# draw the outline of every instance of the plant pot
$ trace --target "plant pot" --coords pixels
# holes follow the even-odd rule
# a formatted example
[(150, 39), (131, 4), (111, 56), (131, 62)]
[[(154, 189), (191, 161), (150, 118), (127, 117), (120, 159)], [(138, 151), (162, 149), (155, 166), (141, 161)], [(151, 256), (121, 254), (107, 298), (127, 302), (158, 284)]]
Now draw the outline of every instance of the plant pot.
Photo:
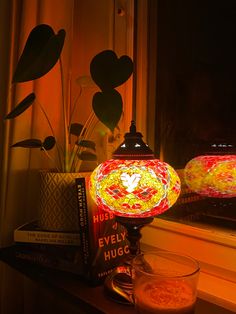
[(90, 172), (74, 173), (60, 173), (56, 172), (40, 171), (40, 191), (39, 214), (39, 224), (40, 228), (50, 231), (74, 232), (78, 231), (79, 227), (79, 221), (76, 191), (75, 178), (80, 177), (89, 176)]

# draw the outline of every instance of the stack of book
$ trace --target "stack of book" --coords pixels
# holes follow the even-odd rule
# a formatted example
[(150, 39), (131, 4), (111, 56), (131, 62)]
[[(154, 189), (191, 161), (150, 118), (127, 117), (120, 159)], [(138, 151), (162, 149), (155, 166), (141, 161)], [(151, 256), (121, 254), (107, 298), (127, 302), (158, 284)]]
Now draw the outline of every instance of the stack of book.
[(24, 224), (14, 231), (14, 237), (15, 245), (6, 249), (7, 253), (14, 257), (15, 259), (49, 268), (68, 272), (79, 275), (94, 285), (102, 283), (106, 277), (117, 265), (122, 264), (127, 254), (129, 254), (129, 248), (124, 227), (117, 223), (113, 214), (104, 211), (97, 207), (91, 198), (88, 192), (88, 177), (76, 179), (78, 205), (79, 227), (78, 233), (69, 232), (45, 231), (40, 229), (36, 221)]
[(81, 247), (80, 234), (73, 232), (63, 232), (42, 230), (38, 225), (37, 221), (32, 221), (21, 226), (14, 231), (14, 240), (15, 244), (11, 249), (11, 254), (13, 254), (16, 259), (24, 260), (26, 262), (33, 263), (45, 267), (56, 269), (62, 271), (66, 271), (81, 275), (82, 259), (80, 247)]

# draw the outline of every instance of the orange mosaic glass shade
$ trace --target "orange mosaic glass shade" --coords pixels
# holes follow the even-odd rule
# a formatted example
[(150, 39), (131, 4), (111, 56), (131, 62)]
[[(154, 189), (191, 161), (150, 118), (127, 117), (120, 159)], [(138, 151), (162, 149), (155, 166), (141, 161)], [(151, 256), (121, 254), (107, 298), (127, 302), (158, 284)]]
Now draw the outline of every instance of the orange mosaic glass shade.
[(99, 207), (118, 216), (135, 217), (139, 218), (153, 216), (160, 214), (172, 206), (176, 201), (180, 192), (180, 180), (174, 169), (168, 164), (157, 159), (145, 160), (129, 160), (111, 159), (99, 165), (93, 172), (90, 178), (90, 192), (92, 197)]
[(186, 166), (184, 172), (185, 181), (189, 188), (193, 191), (204, 196), (211, 197), (221, 198), (225, 198), (236, 197), (236, 155), (206, 155), (196, 157), (189, 161)]

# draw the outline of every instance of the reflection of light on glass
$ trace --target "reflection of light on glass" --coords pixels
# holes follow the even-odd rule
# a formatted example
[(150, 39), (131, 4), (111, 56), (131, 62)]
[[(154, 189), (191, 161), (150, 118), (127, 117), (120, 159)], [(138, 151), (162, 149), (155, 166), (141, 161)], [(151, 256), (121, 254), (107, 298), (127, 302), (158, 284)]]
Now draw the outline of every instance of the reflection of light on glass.
[(224, 148), (228, 147), (232, 148), (234, 146), (230, 144), (224, 144), (218, 143), (220, 144), (213, 144), (210, 146), (215, 148), (217, 147), (221, 148), (224, 147)]
[(236, 155), (207, 155), (205, 156), (199, 156), (194, 158), (188, 162), (186, 166), (184, 171), (184, 175), (186, 183), (191, 190), (201, 195), (211, 197), (221, 198), (225, 198), (236, 197)]

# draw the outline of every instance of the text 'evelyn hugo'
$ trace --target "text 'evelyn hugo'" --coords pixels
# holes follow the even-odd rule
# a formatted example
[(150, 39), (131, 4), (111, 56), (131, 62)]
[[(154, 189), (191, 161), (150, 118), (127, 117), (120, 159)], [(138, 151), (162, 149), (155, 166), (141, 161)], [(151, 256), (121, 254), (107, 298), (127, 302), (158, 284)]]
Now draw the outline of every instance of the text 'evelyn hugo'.
[[(112, 234), (108, 234), (102, 237), (98, 238), (98, 246), (103, 250), (104, 258), (105, 261), (109, 261), (112, 259), (118, 258), (124, 255), (125, 254), (129, 254), (129, 249), (128, 245), (126, 241), (126, 232), (127, 231), (118, 229), (117, 232), (118, 230), (120, 231)], [(93, 222), (96, 223), (100, 223), (105, 221), (108, 220), (114, 219), (114, 215), (111, 213), (109, 213), (105, 212), (107, 213), (102, 213), (98, 215), (94, 215), (93, 218)]]

